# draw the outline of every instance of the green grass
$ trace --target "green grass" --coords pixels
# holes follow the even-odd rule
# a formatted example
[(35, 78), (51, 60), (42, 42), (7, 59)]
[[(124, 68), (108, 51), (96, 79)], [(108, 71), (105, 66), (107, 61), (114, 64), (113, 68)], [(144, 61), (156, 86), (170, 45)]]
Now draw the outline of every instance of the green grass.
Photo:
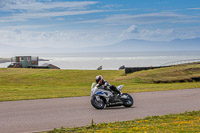
[(63, 70), (41, 69), (35, 69), (5, 68), (0, 68), (0, 101), (7, 101), (20, 100), (33, 99), (56, 98), (65, 97), (82, 96), (86, 96), (90, 95), (90, 87), (95, 78), (96, 75), (103, 75), (104, 79), (105, 79), (114, 85), (118, 85), (123, 84), (125, 85), (122, 91), (127, 93), (136, 92), (156, 91), (171, 90), (179, 89), (200, 88), (200, 82), (196, 82), (192, 79), (196, 76), (197, 80), (200, 76), (200, 64), (190, 64), (188, 65), (180, 66), (143, 71), (138, 72), (126, 75), (124, 75), (124, 71), (114, 70), (103, 70), (99, 71), (95, 70)]
[(94, 80), (95, 76), (99, 74), (103, 75), (106, 79), (110, 80), (115, 77), (118, 76), (116, 77), (123, 75), (123, 71), (99, 71), (93, 70), (95, 71), (87, 70), (61, 70), (39, 69), (21, 69), (15, 68), (17, 69), (9, 68), (11, 69), (3, 68), (5, 69), (0, 69), (0, 101), (18, 100), (29, 99), (53, 98), (61, 97), (82, 96), (90, 95), (90, 89), (91, 83), (95, 81)]
[(119, 77), (118, 80), (123, 80), (135, 82), (142, 83), (166, 83), (183, 82), (191, 82), (196, 81), (194, 80), (200, 81), (200, 64), (196, 63), (190, 63), (192, 64), (187, 64), (170, 67), (168, 67), (157, 69), (148, 70), (148, 73), (147, 71), (143, 71), (135, 73), (130, 74), (126, 76), (126, 78)]
[(190, 112), (187, 112), (179, 114), (172, 114), (161, 116), (157, 116), (147, 117), (143, 119), (136, 119), (138, 120), (120, 122), (108, 123), (96, 124), (92, 121), (90, 126), (83, 127), (67, 128), (54, 129), (53, 131), (49, 131), (48, 133), (86, 133), (84, 132), (91, 133), (132, 133), (134, 132), (151, 133), (195, 133), (200, 132), (200, 111), (194, 111)]

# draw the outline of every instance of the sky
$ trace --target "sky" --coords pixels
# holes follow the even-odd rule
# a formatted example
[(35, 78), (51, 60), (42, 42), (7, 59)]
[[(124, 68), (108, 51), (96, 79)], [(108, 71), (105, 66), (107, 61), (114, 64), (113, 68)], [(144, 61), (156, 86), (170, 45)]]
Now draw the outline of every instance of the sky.
[(177, 38), (184, 39), (195, 38), (200, 37), (200, 0), (0, 0), (0, 44), (27, 47), (50, 47), (54, 48), (58, 47), (61, 48), (67, 47), (71, 48), (97, 46), (110, 45), (128, 39), (137, 39), (155, 41), (170, 41)]

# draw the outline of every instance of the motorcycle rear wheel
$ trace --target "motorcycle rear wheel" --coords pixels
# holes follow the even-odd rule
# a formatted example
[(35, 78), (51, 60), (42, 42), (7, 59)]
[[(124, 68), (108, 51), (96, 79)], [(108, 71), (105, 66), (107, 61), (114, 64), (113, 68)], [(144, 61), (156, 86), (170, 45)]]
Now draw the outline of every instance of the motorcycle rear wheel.
[(127, 94), (128, 93), (124, 93), (121, 95), (125, 95), (129, 98), (124, 100), (123, 101), (123, 106), (127, 107), (131, 107), (133, 105), (134, 101), (131, 95)]

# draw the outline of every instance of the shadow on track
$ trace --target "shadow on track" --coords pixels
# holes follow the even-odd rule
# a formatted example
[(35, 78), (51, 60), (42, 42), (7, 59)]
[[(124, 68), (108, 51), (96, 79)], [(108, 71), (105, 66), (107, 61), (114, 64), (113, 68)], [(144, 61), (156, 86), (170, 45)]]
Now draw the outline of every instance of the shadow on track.
[(136, 107), (132, 106), (134, 107), (130, 107), (118, 106), (113, 107), (115, 106), (111, 107), (107, 107), (104, 109), (102, 110), (116, 110), (127, 109), (131, 109)]

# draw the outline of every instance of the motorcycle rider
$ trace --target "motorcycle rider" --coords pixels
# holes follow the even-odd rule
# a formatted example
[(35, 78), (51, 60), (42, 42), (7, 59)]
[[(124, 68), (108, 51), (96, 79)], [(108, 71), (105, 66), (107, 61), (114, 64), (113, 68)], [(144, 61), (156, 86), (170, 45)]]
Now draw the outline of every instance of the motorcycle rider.
[(121, 92), (113, 85), (110, 85), (108, 81), (104, 80), (102, 76), (101, 75), (97, 75), (99, 76), (96, 76), (95, 81), (96, 79), (96, 83), (98, 84), (97, 88), (98, 87), (102, 89), (109, 90), (110, 89), (118, 94), (118, 96), (121, 96)]

